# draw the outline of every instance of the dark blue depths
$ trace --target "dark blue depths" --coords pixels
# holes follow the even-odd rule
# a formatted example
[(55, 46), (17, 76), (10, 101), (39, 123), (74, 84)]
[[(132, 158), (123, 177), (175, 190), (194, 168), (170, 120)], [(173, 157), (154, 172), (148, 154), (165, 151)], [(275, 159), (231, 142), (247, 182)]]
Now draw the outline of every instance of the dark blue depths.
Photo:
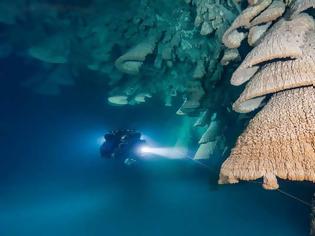
[[(217, 175), (197, 165), (189, 160), (177, 160), (157, 159), (139, 162), (129, 168), (118, 162), (100, 159), (98, 151), (98, 139), (105, 130), (122, 126), (127, 122), (134, 127), (141, 129), (148, 133), (158, 142), (167, 145), (175, 140), (173, 125), (178, 124), (179, 118), (174, 115), (173, 109), (151, 104), (137, 107), (118, 108), (105, 106), (100, 92), (91, 93), (73, 87), (58, 97), (41, 97), (19, 87), (20, 80), (29, 72), (13, 57), (2, 63), (0, 72), (2, 78), (7, 78), (0, 87), (1, 104), (0, 135), (1, 146), (0, 185), (0, 236), (26, 235), (39, 236), (105, 235), (113, 236), (208, 235), (238, 235), (247, 236), (274, 235), (299, 236), (308, 235), (309, 216), (309, 208), (275, 191), (266, 191), (254, 184), (243, 183), (238, 185), (216, 186)], [(309, 201), (314, 190), (312, 184), (302, 183), (282, 184), (282, 189)]]

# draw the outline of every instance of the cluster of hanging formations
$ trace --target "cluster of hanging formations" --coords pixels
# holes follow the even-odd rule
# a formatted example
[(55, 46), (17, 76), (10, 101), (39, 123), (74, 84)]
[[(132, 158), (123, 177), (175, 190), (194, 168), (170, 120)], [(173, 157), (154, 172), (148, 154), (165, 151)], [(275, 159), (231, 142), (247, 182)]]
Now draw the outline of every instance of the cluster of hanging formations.
[(223, 37), (223, 43), (230, 50), (238, 50), (243, 40), (247, 38), (248, 44), (254, 46), (231, 77), (231, 84), (237, 86), (247, 83), (243, 92), (233, 105), (233, 109), (240, 113), (247, 113), (263, 107), (251, 121), (243, 133), (238, 139), (228, 159), (226, 159), (221, 168), (219, 184), (236, 183), (240, 180), (248, 181), (263, 178), (263, 188), (268, 189), (277, 189), (279, 186), (277, 178), (295, 181), (310, 181), (315, 182), (315, 51), (315, 23), (314, 16), (315, 0), (297, 0), (293, 2), (284, 2), (276, 0), (262, 0), (252, 2), (235, 20)]

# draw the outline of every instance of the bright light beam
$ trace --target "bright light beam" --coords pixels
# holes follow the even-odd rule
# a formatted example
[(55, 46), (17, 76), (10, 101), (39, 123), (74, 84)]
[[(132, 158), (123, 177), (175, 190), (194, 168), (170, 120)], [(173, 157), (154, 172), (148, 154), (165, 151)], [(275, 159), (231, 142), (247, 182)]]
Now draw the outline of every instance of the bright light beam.
[(159, 147), (141, 146), (139, 152), (144, 155), (149, 154), (150, 154), (166, 158), (171, 159), (181, 159), (186, 158), (187, 153), (187, 149), (183, 148), (173, 147)]

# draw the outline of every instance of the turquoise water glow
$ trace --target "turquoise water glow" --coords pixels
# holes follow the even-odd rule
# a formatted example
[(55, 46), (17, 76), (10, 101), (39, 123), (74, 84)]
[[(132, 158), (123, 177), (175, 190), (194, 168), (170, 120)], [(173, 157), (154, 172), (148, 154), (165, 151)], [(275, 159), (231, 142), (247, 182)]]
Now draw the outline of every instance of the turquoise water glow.
[[(5, 136), (2, 136), (1, 174), (0, 229), (1, 235), (9, 236), (22, 235), (46, 235), (50, 236), (93, 235), (194, 235), (274, 235), (299, 236), (308, 234), (309, 208), (274, 191), (266, 191), (254, 184), (245, 183), (237, 185), (216, 186), (217, 174), (210, 171), (188, 160), (176, 160), (158, 159), (139, 162), (129, 168), (112, 160), (99, 159), (97, 139), (104, 129), (124, 121), (122, 109), (111, 108), (111, 115), (86, 104), (102, 104), (93, 99), (79, 99), (82, 94), (76, 93), (56, 100), (49, 98), (38, 100), (36, 95), (31, 95), (22, 90), (8, 90), (8, 86), (6, 91), (2, 91), (4, 96), (1, 102), (4, 107), (10, 106), (3, 120), (6, 128)], [(132, 121), (136, 124), (142, 124), (147, 129), (151, 124), (151, 135), (163, 144), (163, 137), (169, 137), (173, 134), (162, 124), (176, 122), (177, 116), (169, 116), (168, 109), (161, 108), (159, 116), (154, 116), (149, 113), (150, 107), (133, 108), (134, 115)], [(309, 201), (314, 188), (311, 184), (284, 184), (282, 188)], [(24, 98), (22, 102), (15, 97)]]
[[(217, 185), (220, 167), (223, 161), (223, 149), (229, 150), (253, 114), (241, 116), (232, 110), (232, 104), (244, 88), (231, 87), (229, 78), (240, 62), (226, 66), (220, 64), (224, 49), (221, 40), (223, 33), (239, 13), (232, 1), (209, 1), (210, 5), (202, 0), (116, 0), (0, 0), (0, 212), (0, 236), (221, 236), (305, 236), (309, 234), (310, 207), (277, 191), (266, 191), (258, 184), (245, 182), (235, 185)], [(100, 138), (107, 132), (119, 128), (135, 128), (142, 132), (147, 139), (158, 147), (165, 148), (172, 147), (177, 143), (184, 144), (190, 149), (187, 158), (176, 159), (177, 155), (163, 156), (139, 160), (133, 166), (126, 166), (119, 160), (104, 160), (99, 155)], [(191, 160), (199, 139), (205, 128), (193, 132), (186, 119), (176, 113), (186, 97), (191, 102), (184, 112), (193, 117), (207, 109), (210, 117), (216, 114), (218, 118), (216, 138), (222, 144), (208, 160), (202, 162), (207, 168)], [(281, 189), (309, 203), (315, 190), (314, 183), (291, 183), (279, 181)], [(242, 58), (251, 48), (243, 44), (240, 49)], [(128, 58), (120, 63), (114, 62), (126, 53)], [(209, 8), (205, 15), (202, 3)], [(112, 105), (127, 105), (123, 106), (110, 106), (107, 101), (114, 101)], [(241, 7), (246, 6), (246, 1), (242, 1)], [(210, 17), (214, 11), (215, 17)]]

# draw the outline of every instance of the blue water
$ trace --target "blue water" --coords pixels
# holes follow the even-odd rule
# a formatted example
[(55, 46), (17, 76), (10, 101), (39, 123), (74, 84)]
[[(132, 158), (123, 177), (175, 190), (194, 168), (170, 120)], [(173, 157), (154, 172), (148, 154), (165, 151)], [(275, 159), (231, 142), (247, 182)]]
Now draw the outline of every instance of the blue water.
[[(57, 236), (80, 236), (93, 235), (119, 236), (204, 235), (233, 236), (237, 235), (248, 236), (272, 235), (299, 236), (308, 235), (310, 209), (302, 204), (275, 191), (266, 191), (256, 184), (243, 183), (238, 185), (216, 186), (217, 174), (187, 159), (179, 160), (157, 159), (137, 162), (134, 166), (127, 167), (112, 160), (107, 161), (100, 158), (98, 152), (98, 138), (108, 129), (125, 125), (127, 113), (129, 124), (142, 129), (162, 144), (172, 142), (176, 139), (172, 125), (180, 121), (172, 108), (149, 105), (125, 108), (108, 107), (101, 98), (101, 93), (91, 93), (72, 87), (60, 97), (45, 97), (34, 94), (17, 85), (28, 71), (14, 57), (1, 64), (1, 78), (8, 78), (3, 80), (0, 89), (1, 120), (0, 127), (1, 155), (0, 174), (0, 236)], [(280, 183), (283, 189), (309, 202), (315, 189), (313, 185), (305, 183)]]

